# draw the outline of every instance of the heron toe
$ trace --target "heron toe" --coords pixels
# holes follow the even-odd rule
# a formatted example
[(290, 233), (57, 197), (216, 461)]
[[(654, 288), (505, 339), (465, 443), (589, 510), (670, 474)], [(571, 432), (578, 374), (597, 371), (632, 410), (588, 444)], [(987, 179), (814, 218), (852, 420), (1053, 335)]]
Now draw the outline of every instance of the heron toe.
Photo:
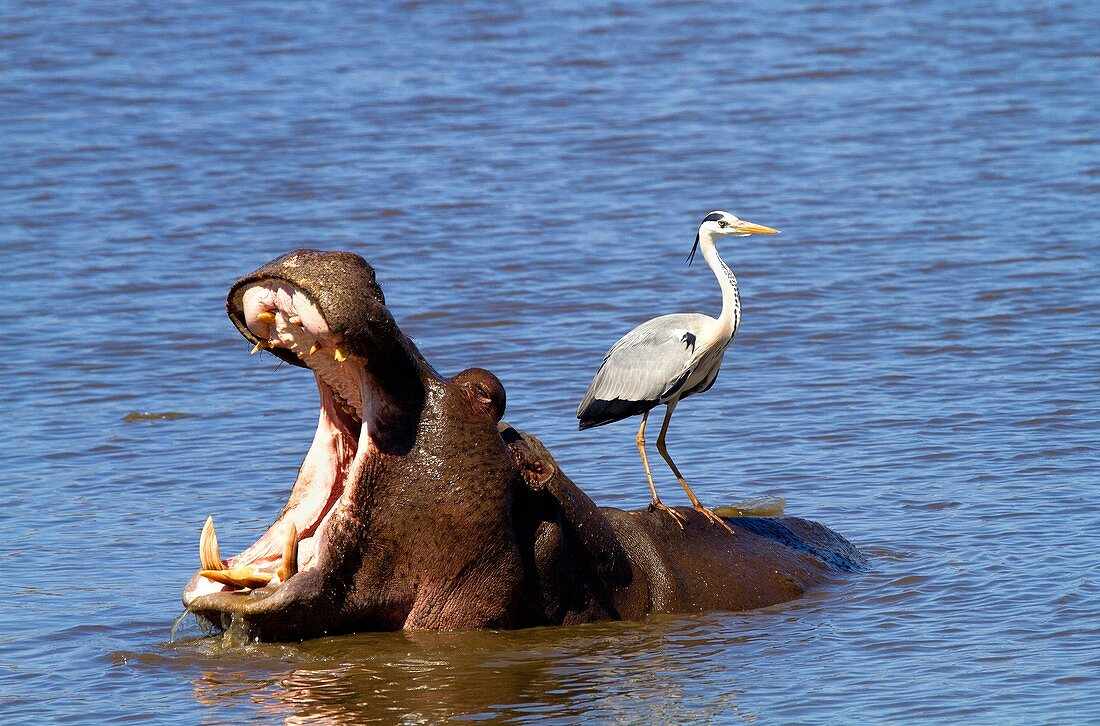
[(684, 525), (687, 521), (687, 517), (674, 509), (669, 507), (658, 500), (656, 500), (651, 502), (648, 508), (651, 511), (663, 511), (670, 515), (682, 531), (684, 529)]
[(722, 517), (704, 506), (700, 505), (696, 505), (694, 508), (712, 522), (712, 523), (721, 525), (726, 531), (732, 535), (736, 533)]

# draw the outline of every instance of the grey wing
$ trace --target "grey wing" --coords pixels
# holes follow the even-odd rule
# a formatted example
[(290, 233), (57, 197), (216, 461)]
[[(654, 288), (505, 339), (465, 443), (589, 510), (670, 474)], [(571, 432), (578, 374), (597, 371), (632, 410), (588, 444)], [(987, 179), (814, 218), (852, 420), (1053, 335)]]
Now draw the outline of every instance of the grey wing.
[(697, 341), (714, 321), (707, 316), (699, 314), (672, 314), (649, 320), (625, 335), (609, 350), (578, 409), (577, 415), (582, 429), (613, 422), (648, 410), (674, 394), (686, 381), (693, 369)]

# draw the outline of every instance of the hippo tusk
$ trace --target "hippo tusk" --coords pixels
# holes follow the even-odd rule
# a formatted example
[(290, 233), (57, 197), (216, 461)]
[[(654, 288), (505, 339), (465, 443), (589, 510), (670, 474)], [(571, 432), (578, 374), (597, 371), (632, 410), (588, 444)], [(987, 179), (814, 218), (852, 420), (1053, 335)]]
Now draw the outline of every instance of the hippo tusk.
[(280, 581), (285, 582), (298, 572), (298, 532), (297, 528), (293, 522), (289, 522), (286, 530), (282, 558), (282, 564), (277, 573)]
[(256, 319), (262, 322), (270, 324), (275, 323), (276, 317), (274, 313), (265, 311), (258, 314)]
[(212, 571), (226, 570), (226, 566), (221, 559), (212, 516), (208, 516), (200, 536), (200, 563), (203, 570)]
[(262, 572), (251, 566), (240, 567), (240, 568), (216, 570), (201, 570), (198, 574), (211, 580), (227, 585), (251, 589), (265, 586), (270, 583), (273, 577), (271, 573)]

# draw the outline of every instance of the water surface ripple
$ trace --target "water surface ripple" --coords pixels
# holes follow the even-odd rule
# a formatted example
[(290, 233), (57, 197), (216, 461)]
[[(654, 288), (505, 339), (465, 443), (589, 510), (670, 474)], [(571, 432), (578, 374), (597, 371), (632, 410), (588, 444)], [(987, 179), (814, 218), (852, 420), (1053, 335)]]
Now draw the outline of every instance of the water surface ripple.
[[(0, 511), (0, 705), (5, 721), (45, 716), (58, 720), (431, 722), (454, 718), (617, 722), (1100, 721), (1100, 560), (1097, 544), (1100, 413), (1100, 219), (1095, 212), (1100, 183), (1100, 6), (1093, 3), (834, 2), (791, 7), (772, 3), (459, 4), (438, 2), (289, 4), (36, 2), (0, 3), (0, 241), (8, 355), (0, 359), (5, 506)], [(224, 550), (241, 550), (275, 517), (311, 437), (316, 393), (308, 376), (249, 350), (223, 315), (225, 290), (237, 276), (298, 245), (354, 249), (374, 263), (396, 318), (443, 373), (477, 365), (495, 370), (509, 390), (509, 422), (540, 435), (566, 469), (601, 504), (638, 508), (647, 498), (629, 423), (577, 433), (573, 412), (606, 347), (641, 319), (677, 310), (718, 313), (720, 294), (705, 267), (683, 265), (698, 219), (716, 207), (783, 230), (782, 237), (733, 240), (722, 249), (743, 282), (745, 321), (714, 390), (678, 409), (669, 444), (696, 491), (711, 505), (763, 494), (786, 498), (789, 512), (826, 522), (869, 551), (875, 568), (765, 611), (509, 633), (360, 635), (291, 645), (231, 647), (193, 632), (167, 643), (206, 515), (217, 514)], [(659, 474), (666, 500), (681, 502), (672, 476)]]

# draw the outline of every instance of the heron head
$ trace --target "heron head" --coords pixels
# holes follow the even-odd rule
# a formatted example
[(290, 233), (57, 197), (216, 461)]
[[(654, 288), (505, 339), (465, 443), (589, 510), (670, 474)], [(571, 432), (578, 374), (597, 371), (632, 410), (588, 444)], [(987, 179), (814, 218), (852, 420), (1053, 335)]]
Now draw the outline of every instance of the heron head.
[(779, 234), (778, 230), (765, 226), (742, 220), (730, 213), (722, 211), (713, 211), (706, 216), (701, 223), (692, 249), (687, 261), (690, 264), (700, 243), (700, 239), (704, 237), (713, 242), (719, 237), (728, 235), (741, 237), (756, 234)]

